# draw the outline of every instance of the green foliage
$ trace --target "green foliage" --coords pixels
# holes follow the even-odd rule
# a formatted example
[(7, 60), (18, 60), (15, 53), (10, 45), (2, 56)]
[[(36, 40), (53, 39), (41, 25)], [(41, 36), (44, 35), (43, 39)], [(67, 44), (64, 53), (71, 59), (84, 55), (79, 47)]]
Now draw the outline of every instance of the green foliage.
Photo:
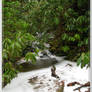
[(70, 48), (67, 46), (63, 46), (62, 49), (64, 52), (68, 52)]
[[(11, 73), (12, 70), (13, 72), (12, 68), (16, 62), (17, 59), (21, 58), (24, 50), (29, 44), (29, 47), (32, 47), (33, 42), (37, 42), (38, 43), (34, 49), (32, 53), (32, 51), (28, 51), (25, 56), (26, 61), (31, 60), (33, 64), (34, 63), (36, 62), (36, 56), (38, 55), (39, 49), (44, 49), (44, 42), (51, 43), (51, 51), (60, 54), (61, 56), (63, 52), (64, 54), (69, 57), (67, 58), (73, 60), (78, 61), (78, 65), (81, 64), (81, 67), (86, 66), (84, 65), (89, 64), (89, 47), (88, 49), (89, 41), (89, 30), (90, 28), (89, 23), (90, 19), (89, 16), (90, 14), (88, 5), (88, 1), (86, 0), (22, 0), (24, 1), (18, 0), (14, 1), (10, 0), (3, 0), (3, 59), (4, 69), (8, 69), (7, 66), (8, 63), (9, 65), (10, 69), (8, 73), (5, 72), (7, 71), (3, 71), (3, 76), (13, 76), (13, 77), (3, 77), (5, 82), (7, 83), (12, 79), (15, 75), (16, 69), (14, 69), (14, 76), (13, 75), (13, 73)], [(51, 38), (51, 34), (55, 35)]]
[[(23, 33), (18, 33), (17, 35), (16, 33), (16, 38), (13, 40), (6, 38), (3, 40), (3, 58), (4, 62), (3, 63), (7, 61), (7, 63), (5, 63), (3, 67), (5, 70), (4, 69), (3, 74), (4, 84), (8, 84), (6, 83), (10, 82), (10, 81), (14, 76), (15, 78), (15, 74), (18, 72), (16, 71), (18, 70), (14, 69), (13, 64), (14, 63), (16, 63), (17, 58), (20, 58), (22, 54), (23, 48), (27, 47), (26, 46), (26, 42), (27, 43), (30, 41), (31, 42), (35, 40), (35, 38), (31, 35), (29, 33), (21, 34)], [(31, 54), (30, 58), (31, 57), (34, 64), (35, 56), (33, 57)], [(11, 62), (9, 62), (10, 60)], [(11, 63), (12, 61), (13, 63)]]
[(36, 62), (36, 54), (31, 52), (28, 52), (25, 57), (26, 62), (27, 61), (31, 60), (34, 65)]
[(33, 36), (28, 33), (23, 34), (18, 32), (16, 35), (15, 39), (14, 40), (8, 39), (10, 38), (5, 38), (3, 41), (3, 59), (5, 60), (9, 60), (13, 61), (16, 60), (17, 57), (20, 57), (22, 52), (23, 48), (25, 48), (26, 44), (30, 41), (32, 43), (35, 39)]
[(14, 67), (11, 62), (6, 62), (3, 67), (3, 73), (4, 71), (3, 78), (3, 86), (10, 82), (12, 78), (16, 77), (16, 75), (18, 72)]
[(90, 64), (90, 58), (89, 60), (90, 56), (90, 53), (88, 52), (85, 53), (83, 52), (80, 57), (79, 57), (77, 61), (77, 65), (81, 65), (81, 69), (82, 68), (87, 65), (89, 66)]
[(75, 34), (74, 37), (76, 40), (80, 40), (80, 35), (79, 34)]
[[(80, 52), (80, 57), (82, 57), (83, 54), (81, 54), (82, 53), (86, 54), (85, 55), (86, 57), (86, 55), (89, 50), (88, 46), (89, 44), (88, 38), (89, 34), (88, 34), (90, 29), (89, 26), (89, 12), (88, 14), (89, 10), (88, 5), (88, 1), (77, 0), (79, 1), (75, 1), (70, 4), (72, 5), (67, 8), (66, 9), (64, 17), (66, 22), (65, 25), (66, 29), (65, 27), (65, 31), (64, 35), (65, 34), (62, 38), (62, 40), (64, 40), (67, 42), (62, 45), (69, 45), (70, 49), (71, 50), (67, 53), (69, 54), (70, 53), (70, 55), (74, 53), (75, 53), (74, 50), (75, 52), (76, 50), (77, 56)], [(81, 67), (86, 66), (84, 65), (88, 64), (89, 61), (85, 61), (85, 59), (83, 64), (81, 64)], [(80, 61), (79, 59), (77, 60), (77, 57), (76, 59), (77, 61)], [(76, 2), (76, 4), (78, 5), (74, 6)], [(83, 4), (85, 4), (85, 8), (84, 6)], [(70, 57), (69, 55), (67, 56)]]
[[(28, 22), (30, 23), (30, 26), (28, 31), (34, 35), (36, 35), (36, 33), (40, 34), (38, 33), (42, 34), (39, 38), (38, 36), (38, 41), (41, 43), (45, 42), (43, 41), (48, 42), (49, 36), (53, 29), (57, 27), (60, 22), (59, 17), (62, 15), (58, 12), (61, 12), (62, 8), (61, 4), (60, 6), (60, 1), (57, 2), (56, 0), (50, 1), (52, 0), (39, 0), (41, 1), (33, 0), (35, 1), (31, 0), (30, 2), (25, 4), (23, 8), (24, 12), (23, 12), (22, 16), (26, 16), (23, 18)], [(53, 1), (53, 5), (52, 3)]]
[[(81, 64), (81, 61), (77, 58), (82, 57), (82, 53), (86, 54), (84, 55), (86, 56), (89, 51), (89, 37), (88, 39), (89, 35), (90, 26), (89, 28), (90, 19), (89, 21), (90, 16), (89, 11), (89, 0), (88, 1), (86, 0), (59, 0), (63, 3), (61, 3), (62, 11), (60, 13), (62, 17), (61, 18), (57, 17), (60, 19), (58, 20), (63, 19), (63, 21), (60, 21), (60, 24), (62, 25), (58, 25), (58, 28), (56, 29), (55, 36), (53, 43), (52, 42), (51, 46), (52, 44), (51, 51), (53, 47), (55, 49), (53, 49), (54, 51), (52, 52), (58, 53), (62, 55), (63, 52), (68, 58), (69, 59), (75, 61), (80, 61), (80, 63), (78, 63), (82, 65), (82, 67), (86, 65), (87, 63), (88, 65), (89, 60), (87, 59), (86, 61), (84, 60), (83, 64)], [(57, 41), (58, 43), (55, 46), (55, 44)], [(52, 0), (54, 1), (56, 0)], [(58, 33), (57, 31), (58, 29)], [(62, 27), (64, 28), (61, 28)]]
[(30, 61), (31, 60), (34, 65), (36, 62), (36, 56), (38, 56), (38, 53), (40, 50), (36, 48), (34, 53), (30, 52), (26, 53), (25, 58), (26, 61)]
[(59, 23), (59, 18), (55, 17), (54, 20), (56, 25), (60, 24)]
[(64, 40), (68, 39), (68, 36), (65, 32), (62, 36), (62, 40)]
[(26, 48), (27, 45), (29, 44), (31, 46), (33, 41), (37, 40), (36, 39), (33, 35), (28, 32), (29, 27), (29, 23), (24, 19), (23, 20), (22, 11), (21, 2), (17, 1), (13, 1), (9, 2), (10, 1), (3, 0), (3, 5), (4, 3), (3, 10), (3, 65), (4, 63), (3, 68), (4, 69), (3, 74), (4, 84), (6, 85), (14, 76), (15, 78), (15, 74), (17, 74), (17, 71), (15, 67), (13, 66), (16, 65), (16, 60), (22, 57), (23, 49)]

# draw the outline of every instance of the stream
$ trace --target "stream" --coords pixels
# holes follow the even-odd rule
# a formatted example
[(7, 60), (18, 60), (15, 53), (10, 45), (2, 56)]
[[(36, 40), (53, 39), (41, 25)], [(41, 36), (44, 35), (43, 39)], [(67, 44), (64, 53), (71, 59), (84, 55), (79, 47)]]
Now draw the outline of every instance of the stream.
[[(30, 62), (32, 61), (26, 62), (23, 58), (16, 64), (20, 65), (24, 68), (20, 69), (20, 73), (18, 73), (17, 77), (13, 78), (15, 79), (12, 79), (10, 83), (6, 85), (3, 89), (3, 92), (60, 92), (56, 90), (59, 88), (58, 83), (62, 81), (64, 81), (65, 85), (64, 87), (64, 91), (62, 92), (79, 92), (78, 90), (76, 91), (74, 91), (72, 90), (76, 88), (80, 86), (78, 85), (72, 86), (68, 87), (67, 84), (71, 82), (76, 82), (74, 81), (81, 83), (79, 84), (83, 84), (89, 81), (90, 80), (89, 77), (89, 68), (84, 67), (82, 70), (79, 65), (78, 67), (76, 63), (77, 62), (73, 62), (66, 60), (64, 60), (64, 57), (58, 57), (54, 55), (52, 55), (47, 49), (44, 54), (40, 52), (38, 57), (36, 57), (37, 59), (36, 65), (35, 63), (34, 65)], [(56, 69), (56, 73), (59, 77), (59, 79), (52, 76), (51, 75), (51, 68), (53, 64), (55, 65)], [(88, 87), (84, 88), (81, 88), (80, 92), (84, 92), (86, 92), (88, 88)]]

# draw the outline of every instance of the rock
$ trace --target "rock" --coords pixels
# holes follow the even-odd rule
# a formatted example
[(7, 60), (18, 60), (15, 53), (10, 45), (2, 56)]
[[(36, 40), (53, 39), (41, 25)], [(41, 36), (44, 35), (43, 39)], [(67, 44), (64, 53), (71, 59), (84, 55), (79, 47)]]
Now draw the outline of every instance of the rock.
[(40, 82), (40, 84), (43, 84), (43, 82)]
[(68, 63), (67, 65), (64, 66), (68, 66), (72, 67), (72, 64)]
[(58, 92), (64, 92), (64, 85), (65, 87), (64, 81), (61, 81), (59, 84), (59, 86), (57, 90), (55, 91)]
[(19, 69), (20, 72), (26, 72), (32, 70), (40, 69), (41, 68), (45, 68), (57, 63), (58, 63), (58, 60), (54, 57), (50, 56), (50, 52), (47, 50), (42, 51), (44, 52), (39, 52), (39, 56), (35, 58), (37, 59), (35, 64), (33, 64), (31, 60), (27, 62), (26, 61), (24, 58), (17, 62), (17, 64), (22, 66), (22, 69)]
[(41, 87), (40, 85), (35, 87), (33, 88), (36, 89), (37, 89)]
[(44, 55), (42, 56), (48, 56), (47, 52), (45, 51), (44, 51), (40, 53)]
[(53, 65), (51, 68), (51, 76), (56, 78), (60, 78), (59, 77), (56, 73), (55, 70), (56, 72), (56, 67)]
[(38, 76), (36, 76), (34, 77), (30, 79), (29, 78), (29, 83), (34, 84), (37, 82), (38, 78)]
[[(25, 60), (22, 62), (20, 62), (20, 64), (18, 64), (19, 67), (21, 65), (22, 68), (17, 69), (21, 72), (27, 72), (27, 71), (39, 69), (48, 67), (54, 64), (58, 63), (58, 61), (54, 58), (39, 58), (36, 62), (35, 64), (32, 64), (31, 60), (30, 62), (28, 61), (27, 63)], [(21, 59), (21, 61), (22, 61), (22, 60)], [(25, 61), (25, 62), (24, 63), (24, 61)]]

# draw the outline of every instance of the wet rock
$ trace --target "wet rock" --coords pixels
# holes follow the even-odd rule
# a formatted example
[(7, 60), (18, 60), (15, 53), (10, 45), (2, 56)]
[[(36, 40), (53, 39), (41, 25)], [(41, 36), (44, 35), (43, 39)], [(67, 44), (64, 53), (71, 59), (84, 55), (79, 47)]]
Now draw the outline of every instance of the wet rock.
[(58, 63), (58, 61), (54, 58), (39, 58), (41, 59), (37, 60), (35, 64), (32, 64), (32, 62), (25, 62), (21, 64), (19, 66), (21, 65), (22, 68), (20, 69), (21, 68), (17, 69), (21, 72), (27, 72), (27, 71), (39, 69), (48, 67), (54, 64)]
[(58, 92), (64, 92), (64, 85), (65, 87), (64, 81), (60, 81), (62, 82), (59, 82), (59, 86), (57, 90), (55, 91)]
[(44, 56), (42, 57), (48, 56), (48, 53), (46, 51), (42, 51), (41, 54)]
[(51, 90), (53, 88), (50, 88), (47, 90)]
[(43, 84), (43, 82), (40, 82), (40, 84)]
[(56, 78), (60, 78), (59, 77), (56, 73), (55, 70), (56, 72), (56, 67), (53, 65), (51, 68), (51, 76)]
[(41, 87), (39, 84), (38, 86), (34, 87), (34, 89), (37, 89)]
[(35, 77), (34, 77), (30, 79), (29, 78), (29, 83), (34, 84), (37, 82), (38, 78), (38, 76), (37, 76)]
[(72, 64), (68, 63), (67, 65), (64, 66), (68, 66), (72, 67)]

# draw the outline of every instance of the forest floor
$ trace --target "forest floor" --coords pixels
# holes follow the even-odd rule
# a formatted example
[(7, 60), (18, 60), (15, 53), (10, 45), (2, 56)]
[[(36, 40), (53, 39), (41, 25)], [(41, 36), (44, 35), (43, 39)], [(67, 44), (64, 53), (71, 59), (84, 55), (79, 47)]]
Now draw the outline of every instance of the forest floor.
[(84, 87), (79, 90), (74, 91), (74, 89), (81, 86), (81, 85), (86, 83), (89, 82), (90, 78), (89, 80), (89, 68), (84, 67), (82, 70), (81, 68), (77, 66), (75, 62), (67, 61), (68, 60), (63, 60), (62, 62), (55, 65), (56, 67), (56, 73), (59, 77), (60, 78), (56, 78), (51, 76), (51, 66), (47, 68), (43, 68), (38, 70), (35, 70), (27, 72), (23, 72), (19, 73), (17, 77), (12, 80), (10, 84), (6, 85), (3, 89), (3, 92), (60, 92), (57, 90), (61, 87), (60, 86), (59, 84), (63, 81), (64, 84), (61, 85), (64, 86), (64, 91), (62, 92), (90, 92), (88, 91), (87, 91), (89, 87)]

